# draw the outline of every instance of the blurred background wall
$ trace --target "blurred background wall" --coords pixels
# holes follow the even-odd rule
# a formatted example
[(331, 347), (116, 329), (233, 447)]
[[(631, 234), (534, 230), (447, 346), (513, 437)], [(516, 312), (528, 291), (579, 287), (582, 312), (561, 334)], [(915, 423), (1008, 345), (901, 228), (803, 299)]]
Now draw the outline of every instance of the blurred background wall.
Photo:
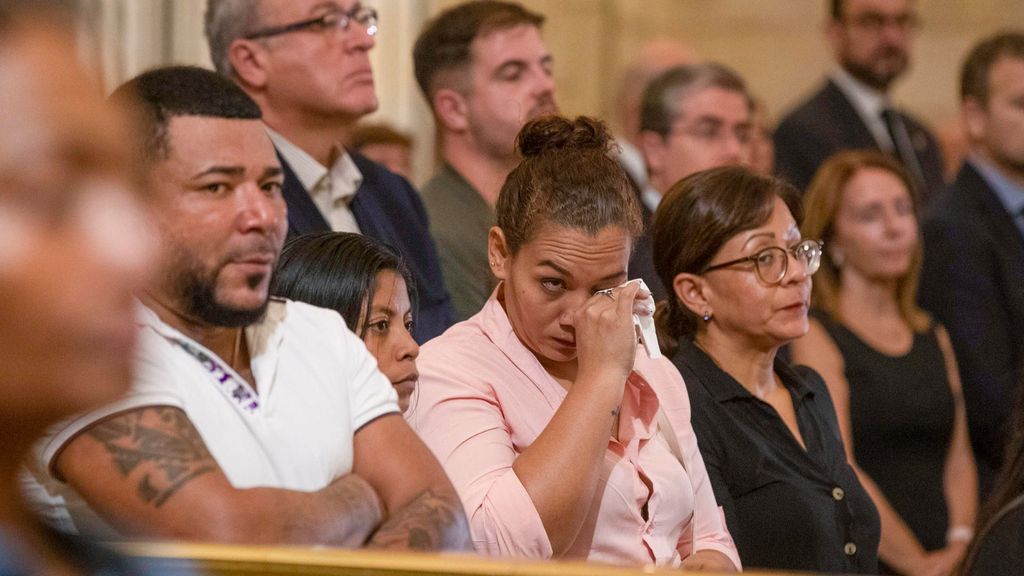
[[(544, 34), (556, 60), (555, 72), (560, 104), (566, 114), (612, 116), (621, 70), (649, 40), (668, 36), (689, 45), (702, 58), (720, 61), (737, 69), (766, 104), (772, 117), (777, 118), (817, 85), (833, 64), (823, 37), (827, 0), (522, 0), (523, 4), (548, 16)], [(95, 63), (108, 89), (148, 67), (169, 63), (210, 64), (201, 26), (205, 0), (78, 0), (82, 8), (81, 31), (87, 41), (82, 56)], [(1024, 0), (917, 0), (917, 10), (924, 23), (914, 46), (912, 71), (896, 85), (894, 100), (931, 123), (937, 131), (956, 131), (958, 67), (970, 46), (980, 37), (1006, 27), (1024, 27)], [(382, 26), (372, 53), (381, 108), (371, 119), (386, 121), (416, 136), (415, 181), (421, 184), (433, 171), (433, 122), (412, 77), (411, 47), (423, 22), (436, 12), (461, 0), (362, 0), (378, 9)]]

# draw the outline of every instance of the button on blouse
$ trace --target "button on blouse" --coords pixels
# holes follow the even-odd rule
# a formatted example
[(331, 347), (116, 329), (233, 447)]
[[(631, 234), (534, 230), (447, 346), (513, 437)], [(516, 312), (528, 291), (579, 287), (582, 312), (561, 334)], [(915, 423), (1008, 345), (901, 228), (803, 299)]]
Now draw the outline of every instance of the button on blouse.
[(880, 528), (879, 513), (847, 462), (834, 410), (827, 388), (818, 374), (806, 367), (793, 367), (776, 358), (775, 371), (791, 396), (804, 447), (797, 441), (773, 408), (749, 393), (696, 345), (683, 341), (673, 360), (685, 379), (693, 412), (692, 422), (718, 503), (722, 506), (745, 567), (847, 573), (876, 573)]

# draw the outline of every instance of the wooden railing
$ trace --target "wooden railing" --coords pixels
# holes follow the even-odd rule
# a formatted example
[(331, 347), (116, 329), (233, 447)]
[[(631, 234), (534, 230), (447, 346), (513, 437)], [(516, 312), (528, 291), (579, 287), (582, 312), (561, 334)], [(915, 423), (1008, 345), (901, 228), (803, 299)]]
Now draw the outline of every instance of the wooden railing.
[[(169, 576), (183, 576), (197, 572), (210, 576), (434, 576), (446, 575), (467, 576), (635, 576), (655, 574), (680, 574), (677, 570), (647, 566), (629, 568), (591, 563), (552, 561), (547, 562), (484, 558), (477, 556), (446, 554), (423, 554), (325, 548), (246, 546), (202, 544), (150, 544), (133, 543), (118, 546), (122, 551), (142, 561), (157, 573)], [(764, 576), (768, 573), (744, 572)]]

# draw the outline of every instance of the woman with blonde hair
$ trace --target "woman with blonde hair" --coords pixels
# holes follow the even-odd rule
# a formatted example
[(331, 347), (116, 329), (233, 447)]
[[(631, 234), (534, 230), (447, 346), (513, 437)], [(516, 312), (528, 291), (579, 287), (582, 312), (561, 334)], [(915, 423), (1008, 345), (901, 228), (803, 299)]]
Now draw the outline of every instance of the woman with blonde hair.
[(882, 535), (879, 554), (883, 570), (901, 574), (948, 575), (962, 556), (971, 537), (977, 498), (976, 468), (970, 449), (958, 371), (948, 334), (915, 304), (922, 257), (916, 202), (908, 176), (899, 164), (879, 152), (851, 151), (837, 154), (820, 168), (805, 197), (804, 233), (824, 239), (825, 251), (812, 294), (812, 319), (808, 335), (792, 344), (793, 361), (811, 366), (823, 376), (832, 394), (848, 456), (881, 513)]

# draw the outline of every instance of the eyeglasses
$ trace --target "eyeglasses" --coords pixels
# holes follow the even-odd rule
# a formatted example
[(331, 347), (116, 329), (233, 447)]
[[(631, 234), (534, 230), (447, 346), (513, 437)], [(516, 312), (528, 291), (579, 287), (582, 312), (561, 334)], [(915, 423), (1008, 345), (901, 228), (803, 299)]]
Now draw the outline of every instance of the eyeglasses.
[(822, 251), (823, 243), (815, 240), (804, 240), (792, 248), (786, 249), (775, 246), (764, 248), (753, 255), (706, 267), (701, 274), (745, 262), (754, 262), (756, 274), (766, 284), (773, 285), (781, 283), (788, 270), (789, 254), (792, 254), (793, 258), (804, 265), (806, 274), (812, 275), (819, 269)]
[(731, 137), (735, 138), (740, 144), (745, 145), (750, 142), (752, 133), (752, 126), (748, 123), (737, 124), (731, 128), (720, 123), (699, 122), (695, 125), (680, 125), (672, 128), (669, 133), (682, 134), (710, 145), (716, 145), (722, 143)]
[(354, 20), (366, 28), (367, 35), (374, 36), (378, 29), (378, 14), (375, 9), (358, 5), (346, 12), (339, 9), (315, 18), (278, 26), (267, 28), (249, 34), (244, 37), (250, 40), (271, 37), (302, 30), (313, 30), (319, 32), (333, 30), (347, 31)]
[(875, 34), (879, 33), (884, 30), (887, 26), (892, 25), (902, 32), (910, 32), (915, 31), (920, 27), (921, 23), (920, 19), (916, 14), (910, 13), (904, 13), (893, 16), (888, 16), (880, 13), (872, 12), (867, 13), (845, 18), (844, 21), (850, 26), (859, 28), (867, 32)]

